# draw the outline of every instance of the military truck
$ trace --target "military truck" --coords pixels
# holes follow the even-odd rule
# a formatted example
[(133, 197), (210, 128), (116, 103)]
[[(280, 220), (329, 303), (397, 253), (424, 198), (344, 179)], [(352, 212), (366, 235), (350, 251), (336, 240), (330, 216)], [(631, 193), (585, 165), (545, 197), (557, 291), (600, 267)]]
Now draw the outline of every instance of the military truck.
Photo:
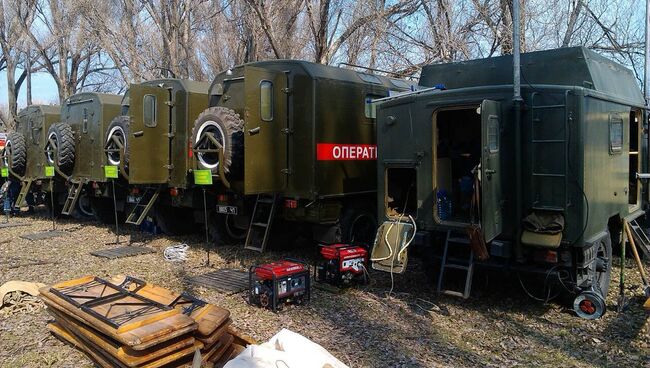
[(132, 85), (122, 99), (122, 114), (113, 119), (105, 133), (105, 155), (108, 163), (119, 167), (120, 176), (128, 185), (128, 190), (125, 196), (118, 198), (119, 202), (126, 203), (129, 208), (126, 223), (139, 225), (151, 211), (152, 216), (164, 232), (171, 234), (179, 234), (191, 232), (196, 228), (195, 223), (203, 217), (203, 200), (199, 193), (192, 190), (191, 171), (192, 152), (189, 143), (193, 121), (207, 106), (208, 101), (207, 94), (209, 83), (175, 79), (160, 79)]
[(3, 150), (3, 166), (8, 168), (11, 175), (22, 182), (21, 191), (17, 200), (17, 204), (23, 204), (27, 195), (31, 194), (34, 199), (34, 204), (46, 204), (49, 208), (51, 204), (49, 194), (54, 188), (56, 194), (65, 190), (65, 184), (61, 182), (51, 181), (45, 174), (46, 161), (43, 152), (44, 147), (47, 141), (47, 132), (52, 125), (59, 121), (60, 106), (47, 105), (32, 105), (20, 110), (16, 117), (16, 128), (14, 132), (9, 133), (6, 142), (5, 150)]
[[(644, 214), (649, 193), (635, 175), (648, 169), (648, 112), (644, 107), (644, 99), (632, 73), (624, 67), (582, 47), (577, 47), (521, 54), (522, 110), (515, 110), (513, 100), (512, 57), (508, 56), (428, 66), (422, 70), (418, 92), (377, 101), (378, 163), (378, 198), (380, 228), (377, 233), (373, 255), (373, 268), (402, 273), (408, 262), (406, 247), (419, 245), (434, 266), (438, 292), (469, 297), (474, 266), (496, 267), (519, 273), (535, 273), (576, 295), (573, 308), (583, 318), (596, 318), (604, 313), (604, 300), (608, 292), (612, 267), (612, 244), (619, 244), (622, 218), (632, 222)], [(461, 274), (462, 285), (452, 290), (448, 281), (452, 269)], [(536, 294), (543, 299), (548, 297), (547, 290)], [(481, 250), (488, 253), (478, 259)]]
[[(72, 214), (80, 198), (84, 201), (87, 196), (89, 207), (94, 215), (101, 221), (107, 223), (114, 223), (114, 209), (112, 199), (108, 197), (95, 196), (95, 192), (100, 189), (100, 184), (108, 182), (104, 168), (108, 163), (104, 148), (104, 136), (109, 124), (114, 117), (120, 115), (121, 107), (121, 96), (117, 95), (89, 92), (82, 92), (67, 98), (61, 106), (60, 115), (60, 122), (51, 125), (47, 132), (47, 139), (43, 151), (45, 156), (46, 164), (55, 167), (57, 177), (62, 178), (67, 186), (67, 190), (61, 192), (55, 200), (55, 205), (59, 205), (64, 216)], [(117, 183), (116, 191), (126, 192), (126, 187), (121, 183)], [(118, 212), (122, 218), (124, 208), (118, 207)]]
[(190, 144), (193, 156), (194, 169), (210, 171), (216, 184), (213, 190), (217, 210), (210, 224), (211, 232), (220, 243), (245, 241), (245, 248), (264, 250), (271, 233), (271, 227), (275, 220), (285, 228), (276, 229), (277, 235), (295, 235), (301, 231), (319, 241), (330, 242), (337, 240), (372, 241), (376, 224), (375, 193), (376, 149), (372, 99), (388, 96), (393, 91), (410, 90), (408, 82), (358, 71), (294, 60), (256, 62), (238, 66), (217, 75), (209, 90), (209, 108), (200, 114), (194, 124)]

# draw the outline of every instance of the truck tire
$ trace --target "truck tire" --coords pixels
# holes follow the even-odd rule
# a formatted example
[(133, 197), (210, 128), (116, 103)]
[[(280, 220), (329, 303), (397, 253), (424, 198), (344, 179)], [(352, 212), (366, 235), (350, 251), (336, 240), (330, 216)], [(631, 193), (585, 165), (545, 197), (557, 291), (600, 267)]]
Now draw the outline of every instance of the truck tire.
[(21, 176), (25, 174), (26, 164), (27, 159), (26, 144), (24, 136), (21, 133), (13, 132), (8, 135), (3, 154), (4, 165), (12, 170), (12, 171)]
[(359, 243), (371, 248), (374, 242), (377, 229), (376, 211), (373, 211), (374, 206), (364, 206), (363, 203), (352, 203), (345, 207), (339, 221), (341, 233), (341, 241), (345, 243)]
[(229, 245), (239, 245), (244, 243), (248, 232), (247, 227), (246, 229), (235, 226), (234, 221), (234, 216), (212, 213), (209, 219), (208, 229), (211, 240), (216, 246)]
[(206, 133), (212, 133), (216, 139), (220, 142), (223, 147), (224, 157), (224, 163), (220, 163), (217, 154), (213, 153), (197, 153), (198, 164), (200, 169), (206, 169), (211, 170), (214, 174), (218, 173), (219, 165), (223, 165), (224, 173), (237, 172), (243, 165), (243, 156), (244, 152), (243, 141), (243, 132), (244, 122), (237, 113), (230, 109), (222, 107), (210, 107), (200, 114), (194, 124), (192, 131), (192, 137), (191, 141), (193, 145), (197, 143), (201, 142), (199, 148), (206, 149), (215, 149), (214, 144), (205, 139)]
[(159, 226), (163, 233), (170, 235), (186, 235), (194, 232), (197, 227), (193, 215), (193, 210), (188, 208), (183, 208), (166, 205), (158, 205), (155, 209), (154, 216), (156, 225)]
[(48, 165), (58, 166), (60, 170), (66, 174), (70, 174), (74, 166), (75, 156), (75, 149), (74, 134), (70, 125), (66, 123), (56, 123), (49, 127), (45, 148), (45, 154)]
[[(117, 149), (118, 147), (112, 139), (114, 137), (121, 143), (124, 148), (124, 162), (123, 164), (126, 171), (129, 162), (128, 139), (130, 124), (130, 116), (116, 116), (111, 122), (108, 127), (105, 142), (105, 146), (109, 149)], [(117, 166), (121, 165), (119, 152), (106, 152), (109, 164)]]
[[(89, 203), (95, 218), (100, 222), (104, 224), (115, 224), (115, 216), (114, 212), (113, 203), (110, 198), (96, 197), (89, 197)], [(124, 223), (126, 217), (123, 211), (118, 211), (118, 223)]]

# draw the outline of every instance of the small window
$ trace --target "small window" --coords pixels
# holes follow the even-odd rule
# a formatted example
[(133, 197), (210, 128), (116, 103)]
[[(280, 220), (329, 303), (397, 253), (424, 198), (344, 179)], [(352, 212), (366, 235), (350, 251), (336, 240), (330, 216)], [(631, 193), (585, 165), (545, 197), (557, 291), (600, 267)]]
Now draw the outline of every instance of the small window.
[(273, 83), (267, 80), (263, 80), (260, 84), (260, 116), (263, 121), (273, 121)]
[(497, 116), (492, 115), (488, 117), (487, 132), (488, 148), (491, 153), (495, 153), (499, 151), (499, 120)]
[(393, 79), (390, 80), (390, 81), (392, 85), (396, 88), (403, 90), (409, 90), (411, 89), (411, 85), (407, 82), (403, 80)]
[(84, 108), (83, 111), (83, 120), (82, 129), (83, 133), (87, 133), (88, 131), (88, 112), (87, 108)]
[(621, 117), (617, 114), (610, 115), (609, 130), (610, 153), (619, 153), (622, 151), (623, 141), (623, 121)]
[(143, 113), (144, 125), (151, 128), (156, 127), (157, 123), (156, 108), (157, 101), (156, 96), (152, 95), (145, 95), (143, 101)]
[(379, 77), (376, 76), (371, 74), (363, 73), (357, 72), (359, 73), (357, 73), (362, 80), (369, 83), (376, 84), (382, 84), (382, 83)]

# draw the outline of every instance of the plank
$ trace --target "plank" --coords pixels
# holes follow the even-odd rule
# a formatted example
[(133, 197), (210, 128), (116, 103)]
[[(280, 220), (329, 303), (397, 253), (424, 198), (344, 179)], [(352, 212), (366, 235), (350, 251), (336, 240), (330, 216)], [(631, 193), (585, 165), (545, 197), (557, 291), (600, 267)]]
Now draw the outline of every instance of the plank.
[(223, 325), (213, 332), (213, 334), (207, 337), (197, 336), (199, 340), (205, 344), (207, 346), (211, 345), (216, 341), (223, 335), (227, 333), (229, 328), (231, 324), (231, 320), (230, 319), (223, 323)]
[(113, 259), (129, 257), (147, 254), (155, 253), (155, 250), (146, 247), (130, 246), (124, 246), (122, 247), (106, 249), (90, 252), (91, 255), (104, 258)]
[(143, 350), (185, 334), (194, 332), (199, 326), (190, 318), (181, 314), (174, 315), (166, 319), (149, 324), (118, 335), (117, 330), (69, 303), (51, 294), (47, 287), (39, 290), (43, 301), (48, 307), (55, 308), (63, 313), (72, 317), (81, 322), (91, 326), (97, 330), (122, 343), (136, 350)]
[(54, 316), (58, 324), (76, 335), (82, 336), (91, 341), (97, 346), (124, 364), (129, 367), (136, 367), (145, 363), (155, 360), (175, 351), (180, 350), (189, 346), (195, 346), (195, 339), (190, 336), (182, 336), (170, 341), (164, 342), (146, 350), (137, 351), (124, 346), (100, 332), (73, 319), (70, 319), (62, 313), (52, 309), (47, 310)]
[(78, 349), (86, 355), (97, 365), (103, 368), (110, 368), (115, 367), (110, 360), (106, 359), (98, 352), (92, 351), (83, 344), (80, 339), (79, 339), (69, 332), (62, 328), (59, 324), (55, 322), (50, 322), (47, 326), (51, 333), (61, 340), (69, 344), (73, 347)]
[(26, 239), (32, 241), (41, 240), (45, 240), (58, 237), (62, 237), (67, 235), (67, 232), (54, 230), (50, 230), (50, 231), (31, 233), (20, 235), (20, 238)]
[(234, 269), (221, 269), (208, 273), (191, 277), (187, 279), (188, 284), (214, 289), (226, 293), (236, 293), (249, 288), (248, 282), (249, 284), (248, 272)]

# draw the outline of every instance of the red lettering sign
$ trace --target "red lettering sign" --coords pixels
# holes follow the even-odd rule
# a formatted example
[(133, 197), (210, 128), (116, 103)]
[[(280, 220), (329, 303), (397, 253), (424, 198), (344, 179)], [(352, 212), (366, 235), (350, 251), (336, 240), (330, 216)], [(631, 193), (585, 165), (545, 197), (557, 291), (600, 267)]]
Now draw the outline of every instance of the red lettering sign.
[(355, 160), (377, 160), (377, 146), (369, 144), (345, 144), (323, 143), (317, 143), (317, 160), (322, 161)]

